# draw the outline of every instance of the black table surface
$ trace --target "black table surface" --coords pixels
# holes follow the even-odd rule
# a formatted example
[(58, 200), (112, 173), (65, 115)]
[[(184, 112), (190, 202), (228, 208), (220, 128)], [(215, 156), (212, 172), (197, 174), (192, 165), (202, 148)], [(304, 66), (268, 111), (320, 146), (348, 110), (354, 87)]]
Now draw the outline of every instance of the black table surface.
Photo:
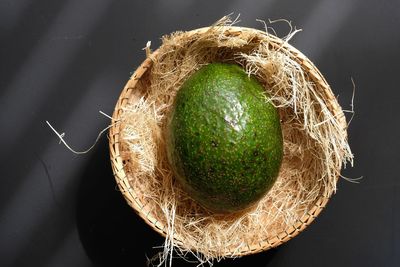
[[(162, 35), (178, 30), (188, 30), (209, 25), (230, 12), (241, 13), (239, 26), (264, 28), (256, 19), (287, 19), (302, 30), (290, 42), (311, 59), (325, 76), (344, 109), (350, 109), (353, 88), (351, 77), (355, 82), (355, 116), (349, 128), (349, 141), (355, 156), (355, 165), (342, 171), (345, 177), (364, 177), (360, 184), (354, 184), (341, 179), (336, 193), (320, 216), (301, 234), (278, 248), (252, 256), (219, 262), (214, 266), (400, 266), (400, 199), (399, 158), (400, 50), (400, 1), (345, 0), (299, 1), (190, 1), (81, 0), (59, 1), (0, 0), (0, 6), (0, 156), (0, 266), (145, 266), (147, 257), (152, 257), (157, 251), (154, 247), (162, 245), (163, 239), (149, 228), (129, 207), (116, 187), (109, 160), (107, 137), (102, 137), (93, 150), (84, 155), (75, 155), (59, 144), (58, 139), (45, 123), (48, 119), (56, 129), (66, 133), (65, 138), (74, 148), (83, 149), (91, 145), (98, 134), (110, 121), (97, 111), (111, 114), (121, 90), (131, 74), (145, 57), (143, 48), (150, 39), (153, 49), (158, 46)], [(285, 23), (273, 24), (279, 35), (284, 35), (289, 29)], [(176, 259), (174, 266), (195, 266)]]

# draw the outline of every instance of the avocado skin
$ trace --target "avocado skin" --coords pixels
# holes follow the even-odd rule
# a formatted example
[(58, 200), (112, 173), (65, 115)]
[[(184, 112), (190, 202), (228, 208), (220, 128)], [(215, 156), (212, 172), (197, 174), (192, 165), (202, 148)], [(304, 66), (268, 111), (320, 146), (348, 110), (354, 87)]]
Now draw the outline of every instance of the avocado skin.
[(275, 107), (270, 103), (263, 87), (254, 77), (249, 77), (239, 65), (219, 63), (212, 63), (203, 67), (187, 79), (177, 93), (170, 115), (166, 131), (167, 155), (176, 178), (191, 197), (204, 207), (216, 213), (226, 213), (238, 211), (251, 206), (266, 194), (276, 180), (282, 160), (283, 152), (283, 142), (279, 114)]

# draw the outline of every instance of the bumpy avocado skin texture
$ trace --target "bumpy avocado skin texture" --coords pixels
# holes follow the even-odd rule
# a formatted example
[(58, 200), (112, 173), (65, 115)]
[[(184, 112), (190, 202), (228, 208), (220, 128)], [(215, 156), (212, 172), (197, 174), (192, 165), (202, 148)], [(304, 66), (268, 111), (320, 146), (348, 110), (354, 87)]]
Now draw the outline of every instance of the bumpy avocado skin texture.
[(166, 133), (168, 159), (174, 171), (176, 177), (190, 196), (203, 206), (214, 212), (221, 213), (234, 212), (249, 207), (262, 197), (274, 184), (280, 168), (283, 152), (283, 141), (279, 115), (275, 107), (267, 101), (268, 97), (262, 85), (254, 78), (247, 75), (242, 68), (233, 64), (213, 63), (203, 67), (191, 76), (182, 86), (178, 92), (171, 111)]

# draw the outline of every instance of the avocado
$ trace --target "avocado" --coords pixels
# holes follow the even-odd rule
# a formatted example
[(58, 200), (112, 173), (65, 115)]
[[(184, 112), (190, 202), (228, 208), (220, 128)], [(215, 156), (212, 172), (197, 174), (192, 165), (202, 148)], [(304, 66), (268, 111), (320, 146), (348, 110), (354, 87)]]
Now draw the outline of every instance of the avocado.
[(253, 77), (248, 75), (240, 66), (234, 64), (212, 63), (201, 68), (189, 77), (178, 91), (170, 112), (166, 130), (167, 156), (176, 178), (190, 197), (209, 210), (218, 213), (226, 213), (238, 211), (251, 206), (264, 196), (274, 183), (277, 177), (281, 164), (283, 152), (283, 141), (279, 115), (277, 110), (272, 104), (262, 85)]

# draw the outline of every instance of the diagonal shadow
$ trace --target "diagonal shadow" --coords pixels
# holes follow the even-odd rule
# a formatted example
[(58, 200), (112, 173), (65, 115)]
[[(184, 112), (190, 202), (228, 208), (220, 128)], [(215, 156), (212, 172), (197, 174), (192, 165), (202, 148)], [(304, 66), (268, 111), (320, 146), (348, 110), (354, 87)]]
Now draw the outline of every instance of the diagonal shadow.
[(304, 49), (311, 58), (316, 61), (327, 51), (327, 47), (332, 43), (346, 24), (346, 22), (353, 18), (353, 15), (357, 13), (360, 1), (359, 0), (347, 1), (338, 5), (330, 0), (324, 0), (318, 2), (311, 10), (310, 14), (304, 23), (304, 28), (305, 30), (302, 34), (302, 38), (299, 38), (297, 44), (300, 49)]
[(29, 1), (23, 11), (19, 14), (18, 23), (13, 27), (0, 35), (0, 41), (1, 45), (0, 54), (2, 61), (0, 65), (1, 81), (1, 86), (0, 97), (7, 91), (5, 90), (11, 81), (15, 79), (20, 68), (26, 59), (38, 43), (39, 39), (38, 37), (44, 35), (55, 21), (67, 2), (59, 1), (46, 1), (45, 5), (42, 1)]
[[(6, 180), (6, 186), (2, 188), (2, 194), (0, 194), (0, 210), (3, 210), (8, 201), (18, 190), (19, 185), (35, 164), (39, 163), (37, 159), (29, 150), (34, 150), (38, 154), (42, 154), (46, 149), (49, 142), (54, 142), (55, 138), (44, 122), (45, 119), (54, 120), (61, 124), (68, 120), (69, 114), (65, 111), (72, 107), (77, 106), (76, 101), (80, 101), (81, 90), (71, 90), (71, 87), (87, 88), (90, 84), (99, 74), (99, 69), (88, 69), (88, 63), (97, 57), (100, 70), (104, 69), (102, 62), (107, 62), (107, 64), (113, 66), (113, 60), (115, 60), (115, 55), (119, 50), (118, 48), (119, 44), (111, 41), (104, 45), (109, 45), (110, 51), (117, 51), (112, 53), (102, 55), (101, 59), (98, 57), (100, 45), (93, 49), (85, 47), (81, 47), (75, 57), (69, 61), (65, 67), (66, 69), (58, 79), (46, 87), (43, 94), (38, 96), (39, 100), (33, 99), (22, 100), (28, 102), (32, 101), (42, 103), (36, 107), (37, 111), (33, 114), (29, 113), (23, 113), (22, 115), (32, 118), (22, 125), (18, 122), (20, 118), (10, 116), (11, 122), (8, 132), (0, 132), (3, 152), (0, 157), (0, 161), (4, 163), (4, 166), (11, 166), (16, 159), (24, 163), (22, 168), (17, 168), (13, 169), (5, 168), (3, 175), (15, 178)], [(110, 12), (116, 13), (117, 10), (110, 9), (100, 19), (92, 32), (88, 34), (88, 39), (101, 42), (104, 37), (104, 30), (109, 24)], [(111, 110), (117, 98), (120, 89), (128, 78), (128, 73), (126, 73), (121, 80), (121, 84), (116, 91), (110, 91), (111, 98), (107, 99), (110, 105), (109, 108), (104, 107), (104, 109)], [(127, 69), (132, 65), (131, 57), (126, 57), (126, 60), (119, 63)], [(64, 109), (54, 109), (55, 105), (51, 102), (57, 98)], [(117, 34), (111, 32), (106, 35), (112, 41)], [(133, 50), (132, 54), (140, 50), (141, 45), (137, 44), (138, 48)], [(14, 107), (19, 110), (24, 103), (20, 103)], [(105, 91), (110, 90), (110, 88), (100, 88)], [(118, 19), (122, 25), (123, 18)], [(46, 77), (38, 77), (38, 79), (46, 79)], [(2, 142), (10, 138), (10, 142)], [(132, 44), (128, 43), (124, 46), (129, 46)], [(57, 91), (52, 89), (57, 87)], [(91, 135), (88, 139), (92, 139)]]

